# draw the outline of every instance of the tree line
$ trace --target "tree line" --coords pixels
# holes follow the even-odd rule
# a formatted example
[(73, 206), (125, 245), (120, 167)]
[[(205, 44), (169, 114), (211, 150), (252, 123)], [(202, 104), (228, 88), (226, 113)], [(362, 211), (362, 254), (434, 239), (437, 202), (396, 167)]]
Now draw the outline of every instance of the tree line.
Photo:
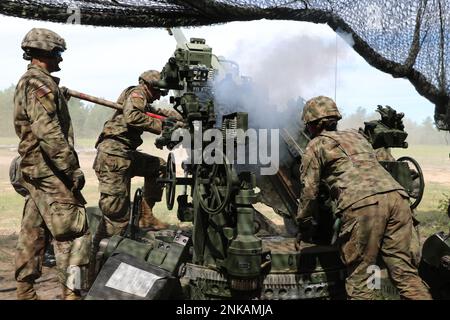
[[(115, 110), (106, 107), (84, 103), (78, 99), (71, 98), (68, 103), (69, 109), (76, 138), (97, 138), (103, 127), (104, 122), (111, 117)], [(16, 87), (12, 86), (11, 87), (0, 91), (0, 116), (2, 120), (0, 123), (0, 137), (10, 137), (15, 136), (14, 125), (13, 127), (14, 107), (13, 100), (15, 88)]]
[[(68, 104), (76, 138), (91, 138), (96, 139), (102, 130), (104, 122), (110, 118), (115, 111), (106, 107), (96, 105), (88, 104), (77, 99), (71, 98)], [(421, 144), (448, 145), (450, 140), (449, 132), (439, 131), (434, 127), (432, 118), (428, 117), (420, 123), (411, 120), (406, 115), (403, 119), (405, 129), (408, 134), (407, 142), (410, 144)], [(0, 137), (13, 137), (15, 134), (13, 123), (13, 113), (14, 109), (13, 100), (15, 87), (12, 86), (8, 88), (0, 91), (0, 124)], [(339, 129), (364, 127), (364, 121), (380, 119), (380, 115), (373, 110), (369, 111), (360, 106), (353, 114), (343, 114), (343, 118), (339, 123)], [(160, 106), (164, 108), (164, 102), (159, 102)]]

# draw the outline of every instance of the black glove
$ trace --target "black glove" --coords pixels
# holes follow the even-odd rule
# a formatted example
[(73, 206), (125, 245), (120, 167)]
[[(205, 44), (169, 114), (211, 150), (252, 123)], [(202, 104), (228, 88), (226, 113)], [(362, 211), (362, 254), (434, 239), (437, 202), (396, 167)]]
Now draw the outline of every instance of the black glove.
[(61, 88), (60, 86), (60, 91), (64, 97), (67, 103), (70, 100), (71, 96), (72, 95), (69, 95), (68, 91), (69, 89), (63, 86)]
[(162, 149), (165, 145), (169, 150), (171, 150), (177, 145), (181, 142), (182, 137), (180, 137), (180, 141), (172, 141), (172, 133), (177, 129), (181, 127), (182, 127), (183, 123), (178, 121), (177, 121), (175, 117), (166, 117), (162, 122), (162, 129), (161, 136), (155, 140), (155, 145), (158, 149)]
[(85, 184), (85, 177), (82, 171), (78, 168), (73, 172), (71, 177), (73, 185), (72, 190), (73, 191), (78, 191), (82, 190)]
[(162, 129), (165, 130), (170, 130), (176, 127), (177, 121), (178, 120), (174, 117), (166, 117), (162, 122)]
[(301, 219), (297, 221), (298, 225), (298, 231), (296, 235), (295, 242), (294, 244), (297, 251), (301, 250), (300, 249), (301, 242), (303, 241), (310, 242), (315, 229), (315, 226), (312, 218), (304, 218), (306, 219)]

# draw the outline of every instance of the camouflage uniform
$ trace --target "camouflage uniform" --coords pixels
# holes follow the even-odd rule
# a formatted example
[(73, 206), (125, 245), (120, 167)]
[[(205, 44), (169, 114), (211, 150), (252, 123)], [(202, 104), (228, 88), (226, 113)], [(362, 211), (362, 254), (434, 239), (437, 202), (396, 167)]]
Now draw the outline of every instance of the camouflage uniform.
[[(136, 151), (136, 148), (142, 144), (141, 134), (145, 131), (157, 134), (161, 134), (161, 121), (147, 116), (144, 111), (148, 103), (152, 101), (152, 97), (146, 85), (142, 84), (127, 88), (122, 93), (117, 102), (123, 105), (123, 111), (117, 111), (110, 120), (106, 122), (96, 145), (98, 152), (93, 167), (99, 180), (99, 187), (100, 195), (99, 206), (104, 215), (104, 224), (107, 236), (119, 234), (126, 228), (129, 219), (130, 189), (131, 177), (140, 176), (145, 178), (143, 199), (150, 205), (161, 200), (162, 192), (162, 186), (156, 183), (156, 179), (164, 174), (166, 162), (161, 158)], [(161, 110), (152, 109), (152, 112), (165, 113)]]
[(77, 290), (67, 283), (68, 274), (73, 266), (84, 267), (88, 264), (90, 239), (87, 229), (87, 220), (84, 206), (85, 202), (80, 192), (71, 192), (72, 176), (80, 168), (73, 142), (73, 132), (69, 113), (66, 102), (58, 87), (59, 79), (52, 77), (48, 71), (36, 65), (30, 64), (27, 71), (17, 83), (14, 100), (14, 123), (16, 132), (20, 139), (18, 150), (22, 158), (20, 167), (22, 172), (24, 186), (30, 194), (26, 199), (15, 259), (16, 268), (15, 277), (18, 282), (34, 282), (41, 274), (45, 244), (51, 234), (54, 239), (54, 249), (61, 283)]
[[(421, 256), (420, 238), (419, 227), (419, 221), (415, 218), (414, 211), (413, 213), (412, 236), (410, 244), (410, 249), (412, 261), (415, 267), (419, 267)], [(392, 155), (389, 148), (380, 147), (382, 148), (375, 149), (376, 157), (378, 161), (397, 161)]]
[[(404, 190), (377, 161), (374, 150), (366, 139), (356, 131), (347, 131), (323, 131), (309, 142), (302, 160), (301, 173), (301, 182), (303, 186), (297, 218), (301, 225), (318, 210), (318, 200), (319, 184), (323, 183), (328, 187), (330, 195), (335, 204), (335, 215), (341, 218), (342, 224), (338, 238), (341, 252), (341, 257), (347, 268), (346, 290), (349, 297), (353, 299), (374, 299), (374, 292), (366, 285), (370, 275), (367, 271), (369, 266), (376, 265), (380, 255), (388, 269), (389, 274), (402, 297), (412, 299), (431, 299), (427, 288), (418, 275), (417, 269), (412, 262), (410, 247), (412, 226), (412, 214), (409, 207), (408, 196)], [(305, 109), (314, 105), (314, 99), (307, 103)]]

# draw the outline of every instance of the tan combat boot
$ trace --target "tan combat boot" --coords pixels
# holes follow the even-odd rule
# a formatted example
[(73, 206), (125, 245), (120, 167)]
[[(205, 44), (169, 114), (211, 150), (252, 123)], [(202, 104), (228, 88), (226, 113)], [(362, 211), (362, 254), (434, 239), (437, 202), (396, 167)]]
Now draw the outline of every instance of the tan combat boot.
[(148, 228), (154, 230), (159, 230), (166, 229), (170, 226), (169, 225), (163, 222), (158, 219), (153, 215), (152, 208), (153, 208), (155, 203), (153, 202), (148, 202), (144, 199), (142, 199), (141, 206), (139, 223), (139, 227), (142, 228)]
[(39, 300), (39, 298), (34, 288), (33, 283), (25, 282), (17, 282), (17, 284), (16, 295), (18, 300)]
[(74, 291), (64, 286), (63, 287), (62, 293), (63, 299), (64, 300), (82, 300), (82, 297), (79, 291), (77, 290)]

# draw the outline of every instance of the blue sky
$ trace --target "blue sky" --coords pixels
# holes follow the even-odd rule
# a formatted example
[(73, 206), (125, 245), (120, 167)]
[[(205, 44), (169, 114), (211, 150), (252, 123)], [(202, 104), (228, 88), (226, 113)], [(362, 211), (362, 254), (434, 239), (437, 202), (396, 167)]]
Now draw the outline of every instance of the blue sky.
[[(308, 23), (288, 21), (264, 21), (237, 22), (214, 26), (182, 29), (187, 38), (194, 37), (205, 38), (215, 54), (234, 60), (239, 63), (242, 74), (253, 77), (255, 81), (266, 86), (270, 96), (275, 101), (287, 100), (302, 95), (306, 100), (316, 95), (327, 95), (334, 98), (336, 84), (336, 98), (338, 105), (345, 114), (353, 113), (360, 105), (370, 111), (374, 110), (378, 104), (389, 105), (406, 114), (408, 118), (420, 123), (424, 118), (433, 116), (434, 105), (417, 93), (408, 80), (394, 78), (371, 67), (327, 26)], [(140, 73), (148, 69), (160, 70), (175, 49), (175, 41), (165, 29), (123, 29), (49, 23), (2, 16), (0, 15), (0, 37), (2, 45), (0, 56), (2, 75), (0, 79), (0, 90), (15, 83), (25, 70), (27, 62), (23, 60), (20, 45), (24, 35), (33, 27), (44, 27), (54, 30), (66, 39), (68, 49), (63, 56), (64, 60), (61, 64), (62, 71), (54, 74), (62, 79), (61, 85), (112, 100), (116, 100), (121, 91), (127, 86), (135, 84)]]

